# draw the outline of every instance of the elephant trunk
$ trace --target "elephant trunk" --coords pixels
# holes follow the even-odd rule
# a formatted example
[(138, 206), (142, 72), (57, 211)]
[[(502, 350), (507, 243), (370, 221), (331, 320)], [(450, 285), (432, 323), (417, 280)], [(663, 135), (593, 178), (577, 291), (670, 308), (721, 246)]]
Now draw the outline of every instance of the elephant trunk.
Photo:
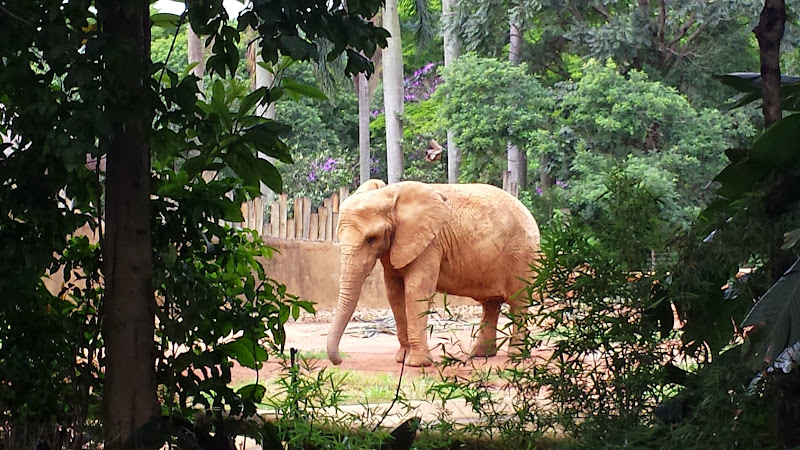
[(342, 335), (356, 308), (364, 281), (374, 266), (375, 260), (370, 264), (354, 264), (352, 253), (343, 247), (342, 254), (341, 273), (338, 300), (332, 323), (327, 338), (327, 352), (329, 360), (335, 365), (339, 365), (343, 361), (340, 357), (338, 348)]

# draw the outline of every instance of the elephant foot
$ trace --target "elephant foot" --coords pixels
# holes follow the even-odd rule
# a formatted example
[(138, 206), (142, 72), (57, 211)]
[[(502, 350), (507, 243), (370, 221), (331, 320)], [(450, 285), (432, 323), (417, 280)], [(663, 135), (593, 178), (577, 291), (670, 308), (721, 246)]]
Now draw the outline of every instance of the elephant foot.
[(425, 367), (433, 365), (433, 358), (430, 352), (428, 351), (421, 352), (412, 350), (407, 351), (405, 349), (401, 348), (396, 355), (396, 360), (399, 362), (403, 362), (403, 357), (404, 351), (406, 351), (405, 364), (412, 367)]
[(472, 349), (471, 354), (472, 357), (489, 357), (497, 355), (497, 346), (493, 343), (476, 343)]
[(406, 347), (401, 347), (397, 352), (395, 356), (395, 361), (399, 363), (403, 363), (407, 356), (410, 355), (410, 348)]

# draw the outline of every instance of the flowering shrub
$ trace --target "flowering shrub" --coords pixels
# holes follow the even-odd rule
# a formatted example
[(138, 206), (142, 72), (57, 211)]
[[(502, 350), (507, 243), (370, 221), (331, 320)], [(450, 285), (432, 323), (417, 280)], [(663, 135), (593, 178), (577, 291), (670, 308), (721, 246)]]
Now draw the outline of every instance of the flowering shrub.
[(441, 78), (435, 70), (439, 63), (429, 62), (422, 67), (416, 70), (411, 76), (404, 78), (404, 98), (405, 102), (416, 102), (429, 99), (436, 89), (442, 82)]
[(358, 168), (357, 161), (353, 158), (340, 154), (333, 156), (319, 154), (308, 157), (303, 155), (297, 155), (293, 165), (286, 165), (281, 169), (284, 173), (284, 190), (291, 196), (307, 196), (311, 198), (314, 205), (320, 205), (323, 199), (338, 191), (341, 186), (348, 186), (352, 189), (358, 186)]

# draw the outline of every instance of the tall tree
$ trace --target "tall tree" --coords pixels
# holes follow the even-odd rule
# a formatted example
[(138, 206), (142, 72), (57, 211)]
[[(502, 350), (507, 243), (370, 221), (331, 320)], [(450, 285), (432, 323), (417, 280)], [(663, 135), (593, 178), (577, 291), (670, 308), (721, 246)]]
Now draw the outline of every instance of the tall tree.
[(401, 32), (398, 11), (398, 0), (386, 0), (383, 16), (383, 27), (391, 34), (383, 56), (383, 82), (385, 109), (388, 183), (396, 183), (402, 179), (403, 171), (403, 152), (402, 143), (403, 131), (402, 120), (404, 99), (403, 94), (403, 70)]
[(786, 18), (786, 8), (784, 0), (766, 0), (758, 24), (754, 30), (759, 46), (761, 66), (763, 105), (762, 109), (766, 128), (781, 119), (781, 101), (780, 90), (781, 80), (780, 57), (780, 44), (784, 34)]
[(153, 114), (149, 80), (150, 62), (150, 31), (149, 0), (97, 0), (96, 5), (100, 33), (105, 36), (103, 84), (109, 91), (105, 108), (111, 119), (111, 132), (106, 142), (107, 158), (104, 260), (106, 291), (104, 306), (103, 334), (105, 343), (105, 417), (106, 449), (128, 449), (134, 432), (158, 412), (153, 346), (155, 306), (153, 284), (150, 205), (150, 153), (149, 136)]
[[(509, 174), (509, 182), (518, 186), (519, 188), (524, 189), (525, 187), (523, 182), (527, 164), (523, 154), (517, 145), (509, 142), (507, 153), (507, 163)], [(518, 65), (522, 59), (521, 55), (523, 40), (522, 29), (517, 17), (513, 14), (509, 21), (509, 52), (508, 59), (511, 64)]]
[(205, 63), (204, 46), (201, 38), (194, 31), (189, 25), (187, 29), (188, 36), (187, 38), (188, 64), (196, 64), (191, 71), (192, 74), (198, 77), (198, 89), (201, 93), (204, 89), (203, 84), (203, 78), (205, 74)]
[[(711, 77), (713, 73), (742, 70), (742, 65), (755, 65), (757, 56), (749, 35), (752, 24), (741, 19), (757, 15), (758, 3), (747, 0), (712, 2), (697, 0), (674, 2), (662, 0), (562, 2), (545, 2), (530, 0), (460, 0), (457, 29), (466, 50), (492, 56), (501, 56), (508, 42), (501, 38), (508, 28), (509, 12), (524, 9), (526, 40), (523, 50), (523, 59), (534, 72), (546, 77), (549, 82), (568, 80), (574, 60), (569, 55), (591, 56), (601, 60), (612, 57), (624, 71), (632, 68), (644, 70), (654, 78), (675, 86), (707, 106), (718, 106), (731, 92)], [(735, 51), (740, 57), (734, 60), (728, 56)]]
[(362, 183), (370, 178), (371, 166), (370, 133), (369, 125), (370, 121), (370, 108), (369, 103), (370, 99), (369, 90), (369, 82), (364, 74), (358, 74), (353, 81), (356, 89), (358, 102), (358, 134), (360, 181)]
[[(457, 5), (457, 0), (442, 0), (443, 45), (444, 49), (444, 63), (445, 67), (449, 67), (460, 54), (460, 40), (453, 27), (454, 17), (453, 7)], [(457, 183), (461, 172), (461, 149), (456, 145), (454, 133), (453, 129), (447, 129), (447, 136), (448, 177), (448, 183)]]

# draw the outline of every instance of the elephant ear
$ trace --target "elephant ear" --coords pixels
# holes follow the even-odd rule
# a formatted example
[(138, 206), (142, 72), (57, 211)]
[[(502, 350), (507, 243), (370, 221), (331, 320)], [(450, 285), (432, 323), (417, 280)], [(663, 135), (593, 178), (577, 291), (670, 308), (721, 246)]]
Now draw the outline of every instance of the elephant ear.
[(428, 246), (450, 218), (450, 210), (443, 195), (427, 184), (416, 182), (402, 182), (393, 186), (396, 190), (395, 210), (397, 221), (394, 233), (394, 239), (390, 251), (390, 263), (396, 270), (406, 266), (421, 254)]
[(370, 179), (361, 184), (362, 185), (353, 193), (356, 194), (377, 189), (382, 188), (386, 186), (385, 182), (379, 179)]

